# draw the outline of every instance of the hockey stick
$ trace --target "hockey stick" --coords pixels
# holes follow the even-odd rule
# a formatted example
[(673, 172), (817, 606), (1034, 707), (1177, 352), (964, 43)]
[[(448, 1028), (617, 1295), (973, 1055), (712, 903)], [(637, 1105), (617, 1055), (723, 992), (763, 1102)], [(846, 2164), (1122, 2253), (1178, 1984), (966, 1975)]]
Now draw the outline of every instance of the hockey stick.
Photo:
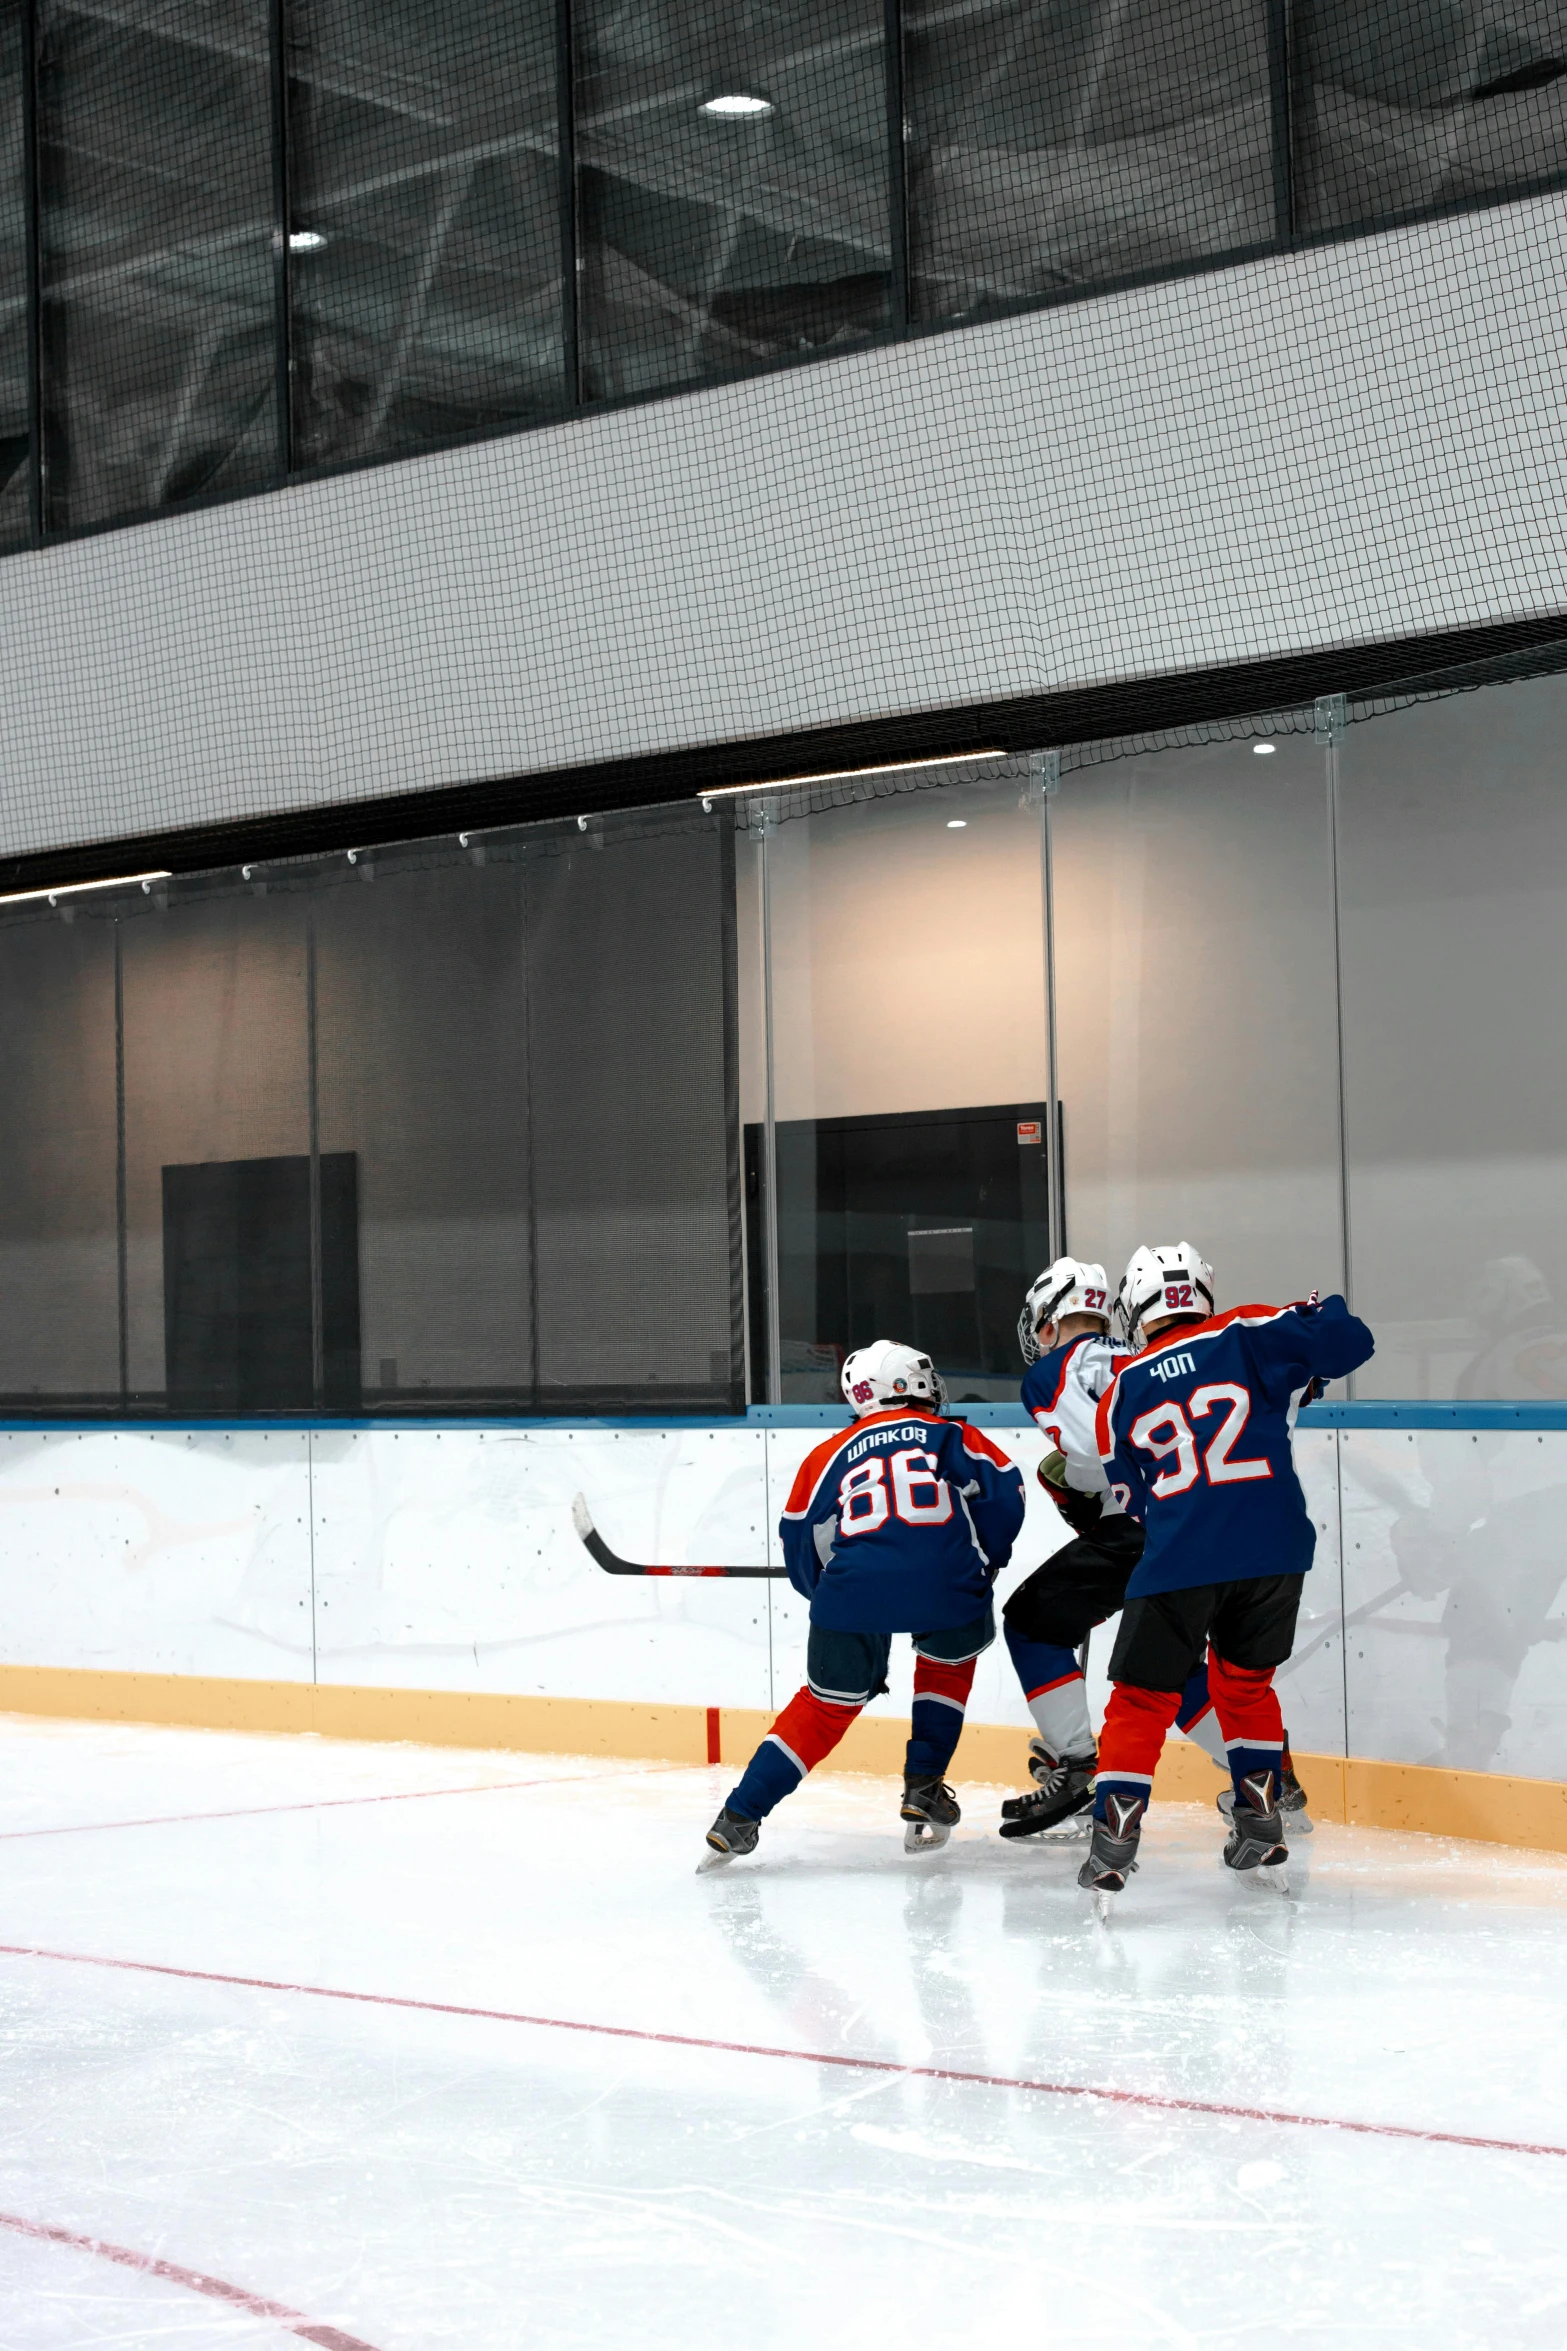
[(665, 1577), (779, 1579), (786, 1575), (786, 1570), (761, 1566), (713, 1565), (656, 1565), (633, 1562), (622, 1558), (610, 1548), (597, 1531), (584, 1497), (579, 1494), (573, 1501), (572, 1512), (575, 1529), (586, 1550), (602, 1570), (613, 1575)]

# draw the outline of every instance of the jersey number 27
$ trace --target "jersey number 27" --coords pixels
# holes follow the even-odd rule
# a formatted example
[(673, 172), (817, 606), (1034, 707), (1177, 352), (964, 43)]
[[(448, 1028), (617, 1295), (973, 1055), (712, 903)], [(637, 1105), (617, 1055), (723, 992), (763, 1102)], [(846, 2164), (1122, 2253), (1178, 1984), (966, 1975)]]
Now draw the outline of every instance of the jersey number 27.
[[(1250, 1415), (1252, 1400), (1248, 1389), (1237, 1383), (1219, 1383), (1197, 1388), (1183, 1404), (1172, 1400), (1141, 1416), (1130, 1430), (1130, 1443), (1157, 1459), (1172, 1464), (1151, 1481), (1150, 1491), (1157, 1498), (1168, 1498), (1191, 1490), (1202, 1474), (1214, 1486), (1271, 1478), (1272, 1468), (1265, 1457), (1234, 1458), (1233, 1449)], [(1226, 1416), (1203, 1450), (1188, 1418), (1204, 1419), (1219, 1409)]]

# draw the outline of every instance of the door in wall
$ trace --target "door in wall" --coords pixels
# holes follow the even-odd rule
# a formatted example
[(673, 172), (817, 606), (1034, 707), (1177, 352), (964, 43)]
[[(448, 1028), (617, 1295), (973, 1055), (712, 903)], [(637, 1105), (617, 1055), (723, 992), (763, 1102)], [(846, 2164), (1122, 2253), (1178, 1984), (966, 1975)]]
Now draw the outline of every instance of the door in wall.
[(314, 1373), (310, 1159), (304, 1155), (165, 1166), (162, 1171), (165, 1353), (168, 1408), (172, 1413), (225, 1415), (264, 1411), (353, 1410), (360, 1403), (357, 1155), (344, 1151), (320, 1156), (322, 1387), (318, 1397)]

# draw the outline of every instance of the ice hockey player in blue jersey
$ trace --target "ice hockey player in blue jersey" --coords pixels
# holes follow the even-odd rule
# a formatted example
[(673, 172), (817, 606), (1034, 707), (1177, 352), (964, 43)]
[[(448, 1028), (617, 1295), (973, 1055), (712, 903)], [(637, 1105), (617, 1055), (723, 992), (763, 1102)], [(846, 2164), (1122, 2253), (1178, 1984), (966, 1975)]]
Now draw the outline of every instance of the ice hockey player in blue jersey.
[(1021, 1472), (979, 1430), (945, 1417), (945, 1388), (929, 1356), (884, 1339), (848, 1357), (841, 1382), (856, 1419), (812, 1451), (800, 1467), (779, 1525), (789, 1580), (811, 1604), (806, 1683), (779, 1716), (707, 1834), (708, 1866), (756, 1850), (760, 1823), (839, 1742), (865, 1705), (884, 1690), (893, 1633), (913, 1635), (915, 1680), (901, 1813), (910, 1852), (945, 1843), (961, 1811), (944, 1777), (961, 1732), (977, 1659), (995, 1638), (991, 1594), (1024, 1519)]
[(1122, 1365), (1098, 1407), (1097, 1444), (1111, 1484), (1145, 1525), (1145, 1549), (1132, 1576), (1110, 1667), (1114, 1689), (1101, 1736), (1091, 1848), (1078, 1880), (1100, 1901), (1122, 1890), (1132, 1870), (1161, 1745), (1192, 1667), (1207, 1648), (1210, 1687), (1233, 1774), (1233, 1815), (1223, 1858), (1228, 1867), (1280, 1885), (1287, 1856), (1279, 1798), (1285, 1740), (1273, 1673), (1291, 1654), (1303, 1577), (1312, 1563), (1316, 1535), (1294, 1467), (1291, 1439), (1295, 1409), (1322, 1383), (1352, 1372), (1373, 1354), (1372, 1334), (1339, 1297), (1211, 1312), (1212, 1272), (1189, 1244), (1135, 1252), (1118, 1295), (1129, 1344), (1141, 1349)]
[[(1075, 1536), (1012, 1592), (1003, 1610), (1005, 1639), (1039, 1735), (1031, 1743), (1032, 1790), (1003, 1802), (1000, 1835), (1008, 1840), (1036, 1837), (1072, 1820), (1077, 1835), (1092, 1802), (1096, 1752), (1079, 1655), (1092, 1630), (1119, 1610), (1143, 1544), (1143, 1528), (1110, 1492), (1094, 1436), (1097, 1406), (1121, 1361), (1109, 1339), (1109, 1294), (1103, 1266), (1062, 1256), (1040, 1275), (1027, 1294), (1017, 1328), (1026, 1370), (1021, 1399), (1052, 1449), (1040, 1464), (1039, 1480)], [(1176, 1725), (1225, 1769), (1223, 1749), (1209, 1698), (1205, 1665), (1198, 1664), (1182, 1697)]]

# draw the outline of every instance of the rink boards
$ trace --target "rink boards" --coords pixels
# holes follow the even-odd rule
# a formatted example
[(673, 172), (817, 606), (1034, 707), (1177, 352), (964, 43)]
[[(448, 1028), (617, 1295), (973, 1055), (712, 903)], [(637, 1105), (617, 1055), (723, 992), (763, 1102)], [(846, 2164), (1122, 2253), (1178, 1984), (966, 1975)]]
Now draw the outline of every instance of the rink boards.
[[(613, 1552), (650, 1565), (779, 1565), (775, 1523), (799, 1460), (824, 1434), (820, 1426), (553, 1424), (436, 1427), (20, 1428), (0, 1432), (0, 1705), (15, 1711), (136, 1717), (555, 1749), (737, 1758), (802, 1678), (806, 1610), (785, 1581), (607, 1575), (586, 1552), (572, 1517), (579, 1494)], [(1401, 1407), (1380, 1408), (1380, 1424), (1301, 1426), (1296, 1455), (1319, 1536), (1283, 1709), (1296, 1749), (1320, 1759), (1321, 1809), (1567, 1847), (1567, 1637), (1560, 1490), (1567, 1485), (1567, 1427), (1533, 1426), (1529, 1415), (1436, 1415), (1446, 1426), (1399, 1426)], [(965, 1760), (970, 1776), (1014, 1776), (1029, 1720), (1000, 1642), (979, 1666)], [(1042, 1442), (1029, 1428), (991, 1427), (1025, 1470), (1030, 1513), (1001, 1596), (1066, 1534), (1031, 1477)], [(908, 1650), (899, 1643), (889, 1701), (863, 1723), (846, 1761), (891, 1769), (908, 1700)], [(1211, 1767), (1173, 1748), (1171, 1779), (1208, 1787)], [(1096, 1636), (1090, 1679), (1100, 1684), (1109, 1633)]]

